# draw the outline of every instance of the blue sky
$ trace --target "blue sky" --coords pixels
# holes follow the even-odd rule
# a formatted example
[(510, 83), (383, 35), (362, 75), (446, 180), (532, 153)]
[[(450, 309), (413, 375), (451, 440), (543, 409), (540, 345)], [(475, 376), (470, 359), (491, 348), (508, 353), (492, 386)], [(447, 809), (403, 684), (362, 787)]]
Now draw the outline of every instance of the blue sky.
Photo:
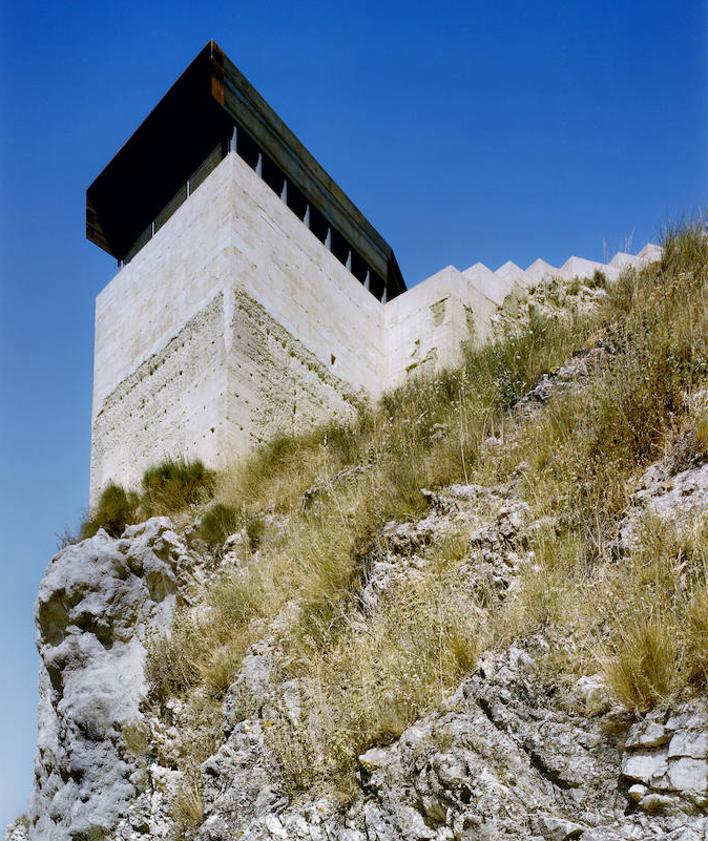
[(494, 268), (509, 258), (524, 266), (540, 255), (556, 265), (572, 253), (597, 259), (622, 247), (630, 236), (636, 248), (656, 236), (662, 224), (703, 207), (708, 194), (707, 41), (705, 2), (689, 0), (676, 4), (634, 0), (579, 2), (314, 2), (224, 3), (100, 2), (2, 2), (0, 6), (0, 489), (0, 825), (23, 808), (31, 786), (35, 728), (37, 658), (34, 649), (33, 603), (40, 576), (56, 545), (56, 533), (76, 528), (87, 499), (94, 297), (116, 271), (112, 259), (84, 240), (84, 190), (209, 37), (216, 40), (392, 244), (409, 285), (451, 263), (462, 269), (480, 259)]

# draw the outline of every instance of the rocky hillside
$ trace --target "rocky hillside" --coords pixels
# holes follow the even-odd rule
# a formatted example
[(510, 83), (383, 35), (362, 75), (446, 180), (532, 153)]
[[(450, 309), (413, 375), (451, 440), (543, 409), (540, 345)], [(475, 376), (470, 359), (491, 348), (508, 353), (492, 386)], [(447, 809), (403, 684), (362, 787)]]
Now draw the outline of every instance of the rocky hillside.
[(356, 424), (315, 429), (309, 436), (277, 440), (226, 475), (214, 476), (192, 465), (165, 465), (149, 474), (140, 493), (110, 487), (78, 540), (54, 556), (41, 583), (36, 612), (41, 668), (36, 784), (27, 815), (8, 829), (6, 838), (76, 841), (282, 839), (358, 841), (512, 839), (703, 839), (708, 829), (708, 537), (707, 242), (699, 230), (685, 230), (667, 238), (661, 260), (639, 271), (629, 268), (615, 281), (569, 281), (558, 307), (559, 281), (530, 290), (526, 300), (498, 313), (498, 340), (483, 348), (469, 348), (460, 369), (410, 383), (373, 408), (362, 406)]

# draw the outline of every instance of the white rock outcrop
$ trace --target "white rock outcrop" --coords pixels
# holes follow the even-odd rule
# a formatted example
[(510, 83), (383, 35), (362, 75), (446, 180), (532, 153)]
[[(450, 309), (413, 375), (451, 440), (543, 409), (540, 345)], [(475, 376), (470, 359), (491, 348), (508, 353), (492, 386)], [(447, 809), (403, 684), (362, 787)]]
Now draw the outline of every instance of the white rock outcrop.
[(45, 841), (104, 837), (146, 783), (125, 749), (124, 730), (141, 724), (140, 704), (145, 695), (145, 635), (152, 629), (168, 629), (176, 599), (178, 570), (187, 563), (187, 551), (167, 518), (155, 518), (127, 529), (121, 539), (113, 539), (102, 530), (94, 537), (64, 549), (52, 559), (41, 583), (36, 607), (37, 641), (42, 663), (40, 677), (39, 736), (36, 764), (36, 785), (29, 809), (30, 838)]

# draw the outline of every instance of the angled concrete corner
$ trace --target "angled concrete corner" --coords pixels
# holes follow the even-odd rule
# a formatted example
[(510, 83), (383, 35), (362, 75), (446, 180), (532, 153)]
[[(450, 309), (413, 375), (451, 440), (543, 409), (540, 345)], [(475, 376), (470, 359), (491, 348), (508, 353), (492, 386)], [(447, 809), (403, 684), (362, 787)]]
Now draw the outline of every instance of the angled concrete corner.
[(380, 372), (387, 366), (382, 333), (382, 307), (241, 159), (230, 154), (97, 298), (92, 436), (91, 501), (109, 480), (135, 486), (146, 467), (166, 457), (184, 455), (201, 458), (212, 467), (221, 467), (277, 431), (294, 432), (332, 415), (351, 413), (354, 400), (366, 396), (377, 397), (385, 383)]

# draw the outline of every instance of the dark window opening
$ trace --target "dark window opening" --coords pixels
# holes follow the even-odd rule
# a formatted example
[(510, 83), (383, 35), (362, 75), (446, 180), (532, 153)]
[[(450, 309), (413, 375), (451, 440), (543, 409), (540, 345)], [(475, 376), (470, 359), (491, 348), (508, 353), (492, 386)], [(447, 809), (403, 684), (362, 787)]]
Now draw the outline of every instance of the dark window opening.
[(376, 272), (372, 271), (370, 273), (370, 286), (369, 288), (372, 294), (380, 301), (383, 295), (385, 285), (383, 279)]
[(306, 210), (308, 203), (302, 191), (291, 182), (288, 182), (287, 195), (287, 205), (300, 220), (304, 220)]
[(364, 283), (368, 269), (368, 266), (365, 260), (352, 248), (351, 255), (351, 273), (362, 283)]
[(285, 179), (284, 173), (269, 157), (264, 154), (262, 164), (262, 177), (266, 184), (279, 196), (282, 194), (283, 186)]
[(238, 154), (252, 169), (256, 169), (260, 149), (256, 143), (244, 130), (239, 127), (237, 131), (237, 143), (236, 150)]
[(330, 226), (323, 214), (319, 210), (310, 204), (310, 223), (309, 227), (312, 232), (321, 242), (325, 243)]
[(350, 246), (346, 240), (336, 229), (332, 228), (331, 231), (331, 250), (335, 257), (342, 263), (346, 265), (350, 251)]

